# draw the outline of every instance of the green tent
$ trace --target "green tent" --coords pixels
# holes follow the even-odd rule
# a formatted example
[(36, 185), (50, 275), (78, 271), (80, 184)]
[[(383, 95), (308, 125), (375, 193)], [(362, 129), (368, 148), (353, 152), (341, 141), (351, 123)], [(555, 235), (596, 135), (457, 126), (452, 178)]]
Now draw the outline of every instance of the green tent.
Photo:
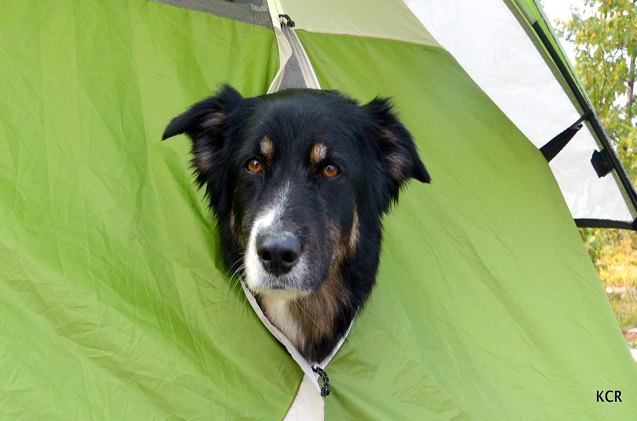
[[(534, 1), (386, 0), (243, 0), (232, 3), (216, 0), (4, 2), (0, 19), (0, 419), (206, 419), (322, 417), (329, 419), (634, 419), (637, 412), (637, 372), (577, 230), (576, 225), (635, 228), (637, 197), (582, 89)], [(410, 184), (385, 222), (385, 237), (376, 289), (327, 369), (332, 387), (329, 397), (316, 401), (316, 383), (260, 321), (238, 281), (223, 275), (213, 219), (189, 169), (189, 142), (183, 138), (160, 143), (161, 133), (172, 117), (218, 88), (228, 82), (247, 97), (292, 86), (337, 89), (365, 102), (378, 95), (392, 97), (434, 180), (430, 186)], [(620, 391), (622, 402), (599, 402), (599, 393), (609, 391)], [(307, 405), (300, 401), (299, 389), (308, 393)]]

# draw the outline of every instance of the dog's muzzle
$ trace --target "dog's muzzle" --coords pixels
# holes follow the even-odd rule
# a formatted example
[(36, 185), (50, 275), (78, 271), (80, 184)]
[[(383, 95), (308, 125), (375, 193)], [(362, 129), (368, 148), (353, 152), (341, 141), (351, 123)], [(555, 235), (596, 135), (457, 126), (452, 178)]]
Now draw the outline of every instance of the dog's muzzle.
[(295, 266), (299, 259), (301, 252), (300, 242), (297, 236), (291, 233), (271, 233), (267, 232), (258, 235), (256, 241), (256, 251), (262, 266), (269, 273), (273, 275), (278, 276), (286, 274)]

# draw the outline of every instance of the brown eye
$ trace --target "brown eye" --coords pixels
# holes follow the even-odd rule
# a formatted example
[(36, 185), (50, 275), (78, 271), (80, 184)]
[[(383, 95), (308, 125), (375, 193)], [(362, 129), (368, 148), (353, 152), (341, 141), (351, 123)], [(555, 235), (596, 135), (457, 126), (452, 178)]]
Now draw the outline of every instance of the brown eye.
[(254, 174), (258, 174), (262, 172), (262, 165), (259, 159), (255, 158), (252, 158), (247, 161), (245, 167), (249, 172)]
[(332, 178), (339, 174), (339, 169), (336, 165), (332, 164), (328, 164), (324, 166), (322, 170), (322, 174), (327, 178)]

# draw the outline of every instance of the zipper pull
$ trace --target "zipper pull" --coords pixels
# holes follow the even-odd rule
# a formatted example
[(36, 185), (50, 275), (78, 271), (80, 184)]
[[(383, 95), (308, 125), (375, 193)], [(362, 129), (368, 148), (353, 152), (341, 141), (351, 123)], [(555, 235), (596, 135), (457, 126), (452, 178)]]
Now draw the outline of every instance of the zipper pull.
[(323, 385), (321, 388), (321, 396), (324, 397), (329, 396), (330, 392), (330, 383), (329, 378), (327, 374), (323, 369), (318, 366), (315, 366), (311, 369), (320, 376), (323, 381)]
[(294, 28), (295, 26), (295, 22), (291, 19), (289, 15), (285, 14), (278, 14), (279, 17), (282, 22), (283, 23), (290, 28)]

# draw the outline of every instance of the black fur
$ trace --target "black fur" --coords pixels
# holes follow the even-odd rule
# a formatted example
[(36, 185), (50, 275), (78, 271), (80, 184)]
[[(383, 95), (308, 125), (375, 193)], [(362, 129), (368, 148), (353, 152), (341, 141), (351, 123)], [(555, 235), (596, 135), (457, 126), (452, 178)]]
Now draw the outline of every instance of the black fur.
[[(301, 352), (309, 361), (320, 361), (328, 355), (368, 297), (375, 282), (381, 241), (381, 217), (398, 197), (400, 187), (410, 178), (429, 183), (430, 177), (419, 157), (411, 135), (395, 115), (389, 100), (377, 98), (362, 106), (355, 101), (335, 91), (292, 89), (269, 95), (245, 99), (233, 88), (225, 85), (216, 95), (202, 101), (171, 121), (163, 135), (163, 139), (185, 132), (193, 141), (193, 162), (198, 183), (206, 188), (211, 207), (217, 218), (225, 263), (229, 269), (243, 262), (253, 222), (265, 205), (274, 201), (284, 186), (288, 186), (289, 194), (281, 224), (285, 230), (298, 236), (311, 273), (299, 280), (283, 277), (264, 281), (265, 289), (256, 291), (261, 300), (274, 286), (304, 291), (308, 296), (294, 300), (296, 305), (305, 306), (303, 313), (325, 318), (321, 329), (306, 320), (299, 320), (307, 339), (300, 347)], [(328, 157), (319, 164), (310, 162), (311, 149), (318, 141), (327, 147)], [(263, 173), (255, 174), (246, 170), (246, 162), (256, 156), (263, 162)], [(259, 144), (265, 137), (271, 141), (274, 151), (270, 160), (263, 156)], [(337, 165), (341, 172), (334, 178), (326, 178), (321, 171), (328, 162)], [(318, 313), (330, 305), (320, 300), (334, 300), (336, 309), (328, 316)], [(352, 229), (358, 229), (357, 243), (351, 248)], [(354, 227), (354, 213), (358, 219), (358, 228)], [(325, 286), (331, 276), (332, 287)]]

